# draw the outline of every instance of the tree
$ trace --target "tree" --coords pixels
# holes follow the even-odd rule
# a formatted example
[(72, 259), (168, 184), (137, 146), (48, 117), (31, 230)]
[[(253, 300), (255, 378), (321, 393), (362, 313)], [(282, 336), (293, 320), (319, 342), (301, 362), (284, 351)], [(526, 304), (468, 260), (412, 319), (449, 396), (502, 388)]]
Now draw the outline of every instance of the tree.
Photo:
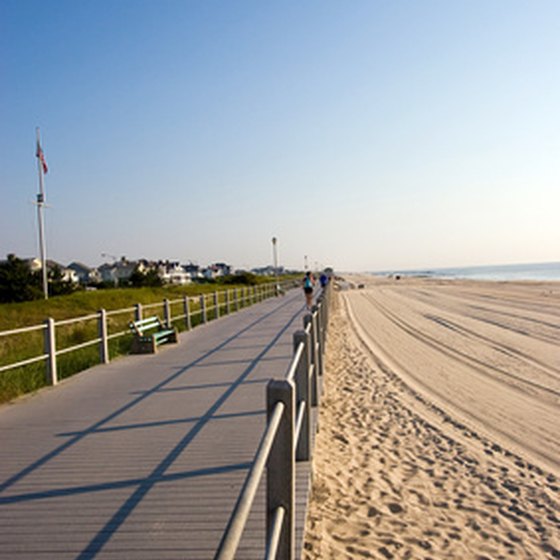
[(129, 279), (130, 285), (137, 287), (161, 287), (163, 284), (163, 282), (156, 270), (152, 269), (148, 270), (146, 273), (140, 272), (137, 267), (132, 274)]
[(17, 257), (13, 254), (9, 254), (6, 261), (0, 262), (0, 302), (6, 303), (11, 302), (19, 302), (33, 300), (42, 298), (41, 278), (39, 274), (31, 271), (27, 263)]

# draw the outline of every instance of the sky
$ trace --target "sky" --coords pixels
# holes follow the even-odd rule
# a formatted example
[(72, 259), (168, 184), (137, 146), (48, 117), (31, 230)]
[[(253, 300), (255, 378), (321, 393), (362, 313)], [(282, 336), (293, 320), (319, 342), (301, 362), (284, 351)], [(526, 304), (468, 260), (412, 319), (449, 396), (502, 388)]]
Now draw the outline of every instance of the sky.
[(38, 256), (36, 196), (39, 188), (34, 136), (38, 126), (49, 170), (45, 178), (47, 256), (64, 264), (80, 261), (93, 266), (116, 257), (166, 259), (205, 264), (222, 260), (242, 269), (273, 263), (272, 238), (276, 236), (280, 264), (292, 268), (331, 266), (343, 272), (560, 261), (560, 3), (556, 0), (350, 0), (269, 1), (253, 0), (92, 0), (0, 0), (0, 259), (10, 252), (22, 257)]

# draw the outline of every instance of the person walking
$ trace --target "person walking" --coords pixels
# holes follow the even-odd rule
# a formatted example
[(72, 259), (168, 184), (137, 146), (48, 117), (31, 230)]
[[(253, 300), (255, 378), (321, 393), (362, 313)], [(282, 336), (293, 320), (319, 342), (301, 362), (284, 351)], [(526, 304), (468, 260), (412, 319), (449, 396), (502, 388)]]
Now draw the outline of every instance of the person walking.
[(307, 271), (305, 276), (303, 280), (303, 289), (306, 301), (306, 306), (309, 311), (312, 307), (313, 299), (313, 292), (315, 283), (315, 279), (309, 270)]

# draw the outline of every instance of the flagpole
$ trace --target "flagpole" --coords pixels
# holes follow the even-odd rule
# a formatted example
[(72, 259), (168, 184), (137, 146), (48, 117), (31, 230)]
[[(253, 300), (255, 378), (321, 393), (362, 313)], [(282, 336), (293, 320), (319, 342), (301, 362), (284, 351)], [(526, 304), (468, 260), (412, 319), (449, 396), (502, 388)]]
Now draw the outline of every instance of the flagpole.
[(48, 300), (48, 278), (46, 258), (46, 244), (43, 214), (43, 210), (45, 202), (44, 185), (44, 175), (43, 166), (40, 156), (39, 158), (40, 142), (40, 131), (38, 126), (36, 129), (37, 151), (37, 158), (39, 178), (39, 193), (37, 197), (38, 227), (39, 231), (39, 244), (42, 269), (42, 277), (44, 298)]

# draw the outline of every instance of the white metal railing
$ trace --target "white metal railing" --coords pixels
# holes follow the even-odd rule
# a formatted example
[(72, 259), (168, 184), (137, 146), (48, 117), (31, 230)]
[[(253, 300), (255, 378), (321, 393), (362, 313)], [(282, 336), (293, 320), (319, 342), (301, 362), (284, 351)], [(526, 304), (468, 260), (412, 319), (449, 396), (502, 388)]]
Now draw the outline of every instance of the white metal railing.
[[(108, 318), (114, 319), (118, 315), (134, 315), (134, 320), (141, 320), (145, 312), (162, 313), (165, 324), (169, 325), (173, 322), (184, 321), (184, 327), (188, 330), (193, 328), (193, 317), (197, 316), (202, 324), (208, 322), (211, 315), (215, 320), (222, 314), (230, 314), (233, 307), (237, 311), (242, 308), (277, 294), (271, 283), (257, 286), (222, 290), (209, 294), (202, 294), (198, 296), (185, 296), (180, 299), (170, 300), (166, 299), (161, 302), (146, 304), (139, 303), (132, 307), (107, 311), (103, 309), (94, 314), (59, 320), (48, 318), (43, 324), (0, 332), (0, 338), (43, 330), (44, 352), (32, 357), (0, 366), (0, 373), (45, 361), (47, 383), (54, 385), (58, 384), (58, 368), (57, 357), (97, 345), (99, 349), (99, 360), (101, 364), (110, 362), (109, 341), (130, 335), (129, 328), (109, 333)], [(58, 328), (71, 326), (90, 321), (97, 321), (97, 335), (79, 343), (62, 348), (58, 347), (56, 341)], [(182, 303), (182, 313), (172, 315), (172, 307)], [(286, 290), (295, 285), (293, 281), (284, 281), (281, 285), (282, 289)], [(208, 306), (208, 298), (212, 298), (213, 305)], [(233, 291), (233, 298), (229, 297)]]
[(329, 283), (321, 294), (311, 312), (304, 317), (304, 329), (293, 334), (294, 353), (285, 380), (270, 380), (266, 388), (267, 401), (267, 424), (256, 454), (216, 553), (215, 560), (234, 560), (256, 495), (257, 489), (266, 468), (267, 473), (266, 490), (266, 527), (265, 560), (293, 560), (295, 556), (295, 467), (296, 461), (310, 461), (312, 453), (312, 431), (317, 426), (312, 426), (311, 407), (319, 405), (323, 371), (323, 358), (328, 324), (331, 289)]

